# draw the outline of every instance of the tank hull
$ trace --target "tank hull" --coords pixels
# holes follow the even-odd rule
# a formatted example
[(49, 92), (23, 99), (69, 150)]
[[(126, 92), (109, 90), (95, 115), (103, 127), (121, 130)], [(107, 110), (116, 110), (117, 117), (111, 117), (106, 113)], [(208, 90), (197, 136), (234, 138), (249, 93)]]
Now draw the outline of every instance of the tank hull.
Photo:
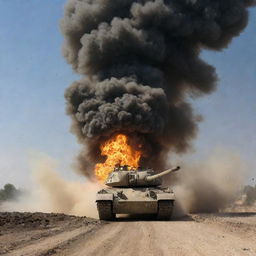
[[(169, 207), (173, 206), (175, 198), (173, 193), (170, 188), (156, 187), (143, 187), (139, 188), (107, 188), (102, 190), (97, 193), (97, 200), (96, 198), (97, 203), (103, 202), (103, 201), (111, 203), (112, 214), (158, 214), (160, 207), (160, 202), (164, 202)], [(171, 209), (169, 209), (169, 213), (166, 214), (171, 216)], [(98, 206), (99, 215), (101, 210)], [(168, 218), (168, 216), (165, 217)]]

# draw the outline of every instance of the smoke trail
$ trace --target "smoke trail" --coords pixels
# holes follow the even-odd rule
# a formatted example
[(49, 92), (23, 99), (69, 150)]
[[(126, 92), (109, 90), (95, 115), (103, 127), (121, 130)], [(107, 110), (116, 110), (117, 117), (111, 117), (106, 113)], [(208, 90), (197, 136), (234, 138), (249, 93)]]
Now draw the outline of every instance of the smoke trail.
[(77, 73), (84, 75), (83, 79), (74, 83), (66, 90), (67, 112), (72, 118), (72, 132), (77, 135), (80, 142), (86, 146), (79, 159), (80, 168), (87, 176), (91, 176), (90, 170), (94, 163), (100, 161), (99, 144), (114, 133), (119, 132), (128, 134), (132, 142), (139, 141), (143, 146), (143, 154), (142, 164), (160, 168), (164, 167), (166, 153), (171, 150), (180, 153), (187, 150), (197, 131), (197, 123), (201, 120), (199, 116), (195, 115), (187, 99), (189, 95), (198, 96), (212, 92), (216, 86), (217, 76), (214, 68), (199, 57), (202, 49), (220, 50), (228, 46), (234, 36), (238, 36), (247, 25), (248, 17), (247, 7), (254, 5), (255, 0), (99, 0), (69, 0), (66, 5), (64, 17), (61, 22), (61, 29), (65, 39), (63, 48), (64, 56)]

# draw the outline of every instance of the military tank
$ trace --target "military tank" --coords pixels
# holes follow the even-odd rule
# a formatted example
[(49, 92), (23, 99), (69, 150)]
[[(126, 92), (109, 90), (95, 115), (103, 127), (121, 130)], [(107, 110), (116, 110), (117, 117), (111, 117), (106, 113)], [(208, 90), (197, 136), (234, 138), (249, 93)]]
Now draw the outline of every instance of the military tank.
[(128, 166), (116, 166), (112, 172), (109, 175), (105, 183), (108, 187), (98, 191), (96, 199), (97, 207), (100, 220), (114, 220), (117, 214), (154, 214), (160, 220), (167, 220), (171, 219), (175, 198), (173, 191), (168, 187), (162, 187), (161, 177), (177, 171), (181, 168), (177, 167), (173, 169), (169, 169), (160, 173), (156, 174), (154, 170), (150, 169), (140, 169), (142, 168), (133, 169)]

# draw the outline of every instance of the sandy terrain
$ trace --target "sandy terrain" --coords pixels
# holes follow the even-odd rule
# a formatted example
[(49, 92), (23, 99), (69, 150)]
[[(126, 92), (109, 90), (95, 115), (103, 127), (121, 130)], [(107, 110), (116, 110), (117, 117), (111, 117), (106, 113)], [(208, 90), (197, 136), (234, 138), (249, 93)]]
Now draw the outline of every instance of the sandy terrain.
[(5, 255), (21, 256), (38, 255), (64, 255), (71, 256), (110, 255), (114, 256), (121, 255), (182, 255), (186, 256), (207, 255), (207, 256), (218, 255), (232, 256), (237, 255), (256, 255), (256, 212), (244, 212), (242, 213), (230, 212), (228, 213), (191, 215), (184, 218), (174, 220), (169, 222), (165, 222), (150, 220), (120, 218), (119, 221), (109, 223), (105, 222), (100, 223), (96, 220), (56, 214), (22, 214), (14, 213), (8, 214), (0, 213), (0, 254)]

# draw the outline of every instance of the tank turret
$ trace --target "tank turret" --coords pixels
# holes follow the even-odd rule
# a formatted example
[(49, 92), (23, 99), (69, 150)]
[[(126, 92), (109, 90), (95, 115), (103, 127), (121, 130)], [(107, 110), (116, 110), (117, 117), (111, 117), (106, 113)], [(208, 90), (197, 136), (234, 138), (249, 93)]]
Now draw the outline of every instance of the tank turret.
[(114, 187), (131, 187), (152, 186), (158, 186), (162, 183), (160, 178), (165, 175), (178, 171), (181, 167), (177, 167), (173, 169), (169, 169), (160, 173), (156, 174), (155, 173), (152, 169), (147, 169), (143, 170), (139, 169), (133, 169), (129, 171), (128, 170), (128, 166), (119, 166), (121, 167), (116, 167), (113, 172), (109, 174), (108, 178), (105, 183), (107, 186)]

